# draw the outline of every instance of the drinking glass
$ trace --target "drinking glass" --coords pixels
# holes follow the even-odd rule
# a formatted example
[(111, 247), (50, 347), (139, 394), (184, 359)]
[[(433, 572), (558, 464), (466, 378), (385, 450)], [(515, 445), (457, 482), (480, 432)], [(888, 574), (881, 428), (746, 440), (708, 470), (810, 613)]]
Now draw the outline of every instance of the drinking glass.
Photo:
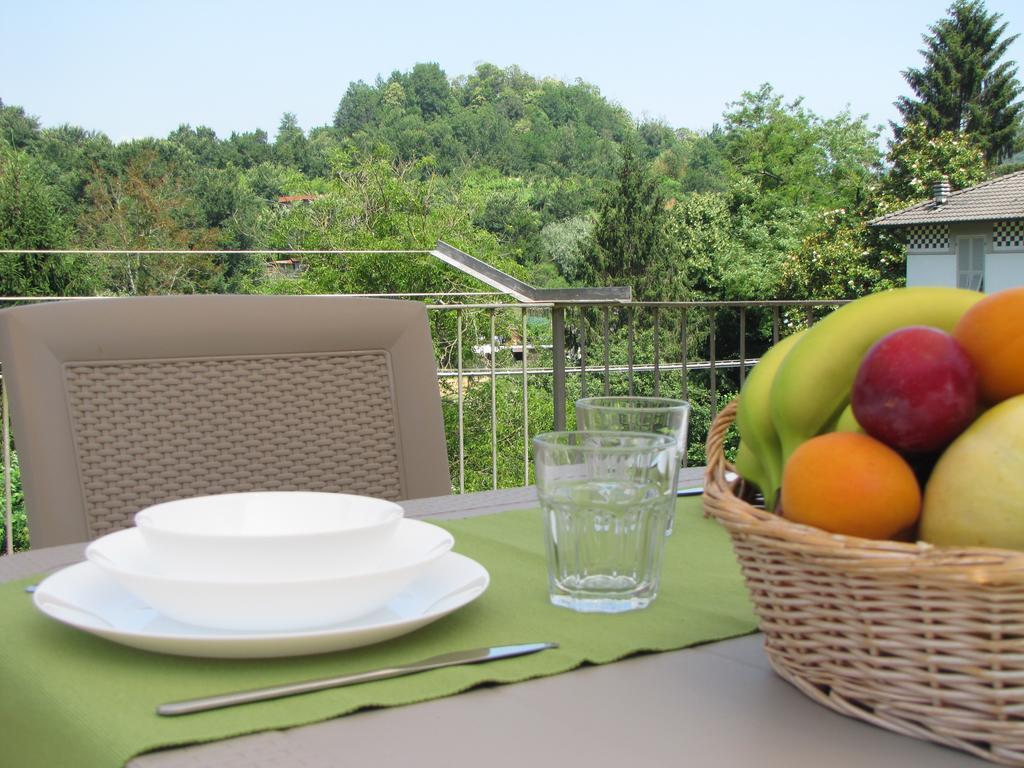
[[(672, 479), (674, 489), (677, 481), (679, 464), (685, 455), (687, 447), (690, 405), (687, 401), (660, 397), (624, 396), (599, 396), (579, 399), (576, 403), (577, 427), (581, 431), (601, 430), (643, 432), (672, 436), (676, 442), (678, 459)], [(674, 521), (674, 504), (669, 512), (666, 528), (666, 536), (671, 534)]]
[(657, 595), (668, 514), (675, 502), (676, 439), (668, 436), (639, 432), (548, 432), (533, 439), (536, 484), (544, 516), (550, 599), (553, 604), (578, 611), (614, 613), (647, 607)]

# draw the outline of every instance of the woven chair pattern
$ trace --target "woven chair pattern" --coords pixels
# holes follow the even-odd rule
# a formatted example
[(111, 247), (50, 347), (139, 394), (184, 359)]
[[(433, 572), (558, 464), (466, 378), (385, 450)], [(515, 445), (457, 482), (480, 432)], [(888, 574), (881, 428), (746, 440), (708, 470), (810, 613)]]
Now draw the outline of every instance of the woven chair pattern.
[(189, 496), (257, 490), (297, 490), (354, 493), (395, 500), (402, 497), (398, 431), (389, 358), (385, 352), (343, 353), (138, 361), (65, 363), (65, 382), (90, 538), (133, 525), (133, 515), (147, 505)]

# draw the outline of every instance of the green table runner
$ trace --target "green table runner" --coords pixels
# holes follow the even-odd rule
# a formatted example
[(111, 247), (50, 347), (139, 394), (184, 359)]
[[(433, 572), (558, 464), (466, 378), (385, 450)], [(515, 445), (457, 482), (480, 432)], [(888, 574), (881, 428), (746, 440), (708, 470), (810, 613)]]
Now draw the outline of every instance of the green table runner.
[[(565, 672), (586, 663), (603, 664), (644, 651), (665, 651), (748, 633), (757, 626), (725, 531), (702, 516), (698, 499), (680, 502), (675, 531), (667, 542), (661, 590), (653, 606), (645, 610), (616, 615), (579, 614), (548, 604), (541, 515), (535, 510), (515, 511), (440, 523), (456, 536), (455, 550), (481, 562), (491, 573), (490, 589), (473, 604), (417, 632), (375, 646), (310, 657), (263, 660), (206, 660), (154, 654), (121, 646), (62, 625), (37, 612), (23, 588), (30, 580), (0, 585), (0, 763), (28, 768), (72, 765), (82, 768), (119, 766), (135, 755), (161, 747), (221, 739), (241, 734), (317, 722), (368, 707), (395, 706), (451, 695), (484, 683), (508, 683)], [(178, 718), (158, 718), (153, 709), (162, 702), (404, 663), (452, 650), (529, 641), (557, 641), (562, 647), (521, 658), (456, 668)]]

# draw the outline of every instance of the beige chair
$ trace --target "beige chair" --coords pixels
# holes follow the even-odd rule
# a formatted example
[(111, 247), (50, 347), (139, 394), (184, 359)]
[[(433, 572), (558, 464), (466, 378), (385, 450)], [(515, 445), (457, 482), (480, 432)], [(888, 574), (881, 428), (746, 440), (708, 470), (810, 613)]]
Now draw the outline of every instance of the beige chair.
[(133, 513), (148, 505), (173, 498), (249, 490), (305, 490), (354, 493), (396, 500), (451, 493), (435, 359), (424, 305), (414, 302), (347, 297), (202, 295), (63, 301), (0, 310), (0, 360), (10, 399), (13, 434), (19, 457), (33, 547), (88, 540), (132, 524)]

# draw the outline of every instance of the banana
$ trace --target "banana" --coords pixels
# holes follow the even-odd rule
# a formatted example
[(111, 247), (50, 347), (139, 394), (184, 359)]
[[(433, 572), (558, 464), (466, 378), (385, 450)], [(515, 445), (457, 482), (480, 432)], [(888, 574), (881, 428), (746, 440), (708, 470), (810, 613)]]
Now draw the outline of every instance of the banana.
[(805, 331), (800, 331), (782, 339), (762, 355), (745, 380), (741, 390), (737, 412), (736, 423), (741, 439), (741, 447), (745, 445), (748, 450), (757, 460), (761, 470), (761, 480), (748, 475), (741, 468), (737, 457), (737, 468), (746, 479), (756, 483), (761, 488), (768, 508), (773, 509), (775, 496), (780, 484), (782, 471), (780, 442), (771, 419), (770, 401), (773, 380), (784, 359)]
[(829, 430), (835, 432), (851, 432), (864, 433), (863, 429), (853, 414), (852, 405), (847, 403), (839, 415), (835, 423)]
[(753, 452), (749, 445), (741, 440), (737, 449), (734, 465), (736, 470), (744, 480), (755, 485), (764, 492), (766, 482), (763, 468), (757, 454)]
[(839, 308), (812, 326), (785, 358), (774, 378), (771, 394), (771, 418), (781, 441), (783, 463), (802, 442), (827, 429), (836, 421), (847, 404), (852, 384), (861, 361), (872, 344), (883, 336), (899, 328), (915, 325), (927, 325), (950, 331), (965, 311), (984, 296), (979, 292), (947, 287), (910, 287), (890, 290), (865, 296)]

